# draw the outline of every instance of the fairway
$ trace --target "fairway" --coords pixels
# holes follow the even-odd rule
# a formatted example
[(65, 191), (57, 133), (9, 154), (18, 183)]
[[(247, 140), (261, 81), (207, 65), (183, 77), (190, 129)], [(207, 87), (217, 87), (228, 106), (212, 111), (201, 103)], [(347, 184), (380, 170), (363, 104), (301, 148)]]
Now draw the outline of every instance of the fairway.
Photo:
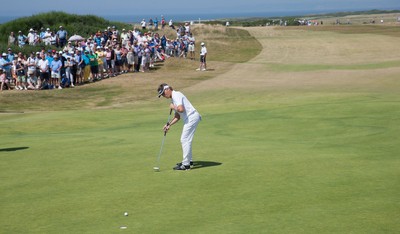
[[(209, 51), (208, 71), (200, 74), (194, 71), (199, 62), (167, 61), (158, 71), (132, 79), (129, 74), (114, 81), (106, 80), (89, 87), (85, 87), (35, 95), (55, 98), (59, 105), (53, 108), (47, 99), (46, 106), (30, 107), (29, 102), (13, 107), (12, 100), (31, 100), (21, 93), (1, 93), (0, 121), (0, 233), (398, 233), (400, 229), (400, 162), (399, 158), (400, 102), (400, 64), (399, 29), (393, 26), (391, 35), (377, 33), (369, 27), (366, 34), (357, 26), (352, 34), (345, 25), (343, 31), (336, 27), (324, 26), (322, 31), (304, 27), (286, 28), (262, 27), (223, 30), (217, 27), (218, 33), (236, 33), (235, 38), (242, 44), (253, 36), (262, 48), (255, 57), (241, 61), (240, 56), (227, 59), (220, 57), (213, 62), (212, 48), (225, 49), (230, 47), (213, 41), (214, 35), (204, 34), (201, 39), (206, 39)], [(173, 126), (166, 137), (160, 161), (160, 172), (153, 171), (163, 136), (162, 128), (169, 115), (168, 100), (155, 98), (157, 85), (165, 81), (184, 92), (203, 117), (196, 133), (193, 145), (194, 169), (187, 171), (173, 171), (172, 167), (181, 160), (180, 137), (182, 122)], [(82, 103), (61, 101), (64, 95), (76, 95), (88, 102)], [(129, 92), (120, 83), (133, 87), (136, 92)], [(93, 104), (86, 99), (91, 90), (93, 95)], [(204, 28), (194, 28), (199, 35)]]

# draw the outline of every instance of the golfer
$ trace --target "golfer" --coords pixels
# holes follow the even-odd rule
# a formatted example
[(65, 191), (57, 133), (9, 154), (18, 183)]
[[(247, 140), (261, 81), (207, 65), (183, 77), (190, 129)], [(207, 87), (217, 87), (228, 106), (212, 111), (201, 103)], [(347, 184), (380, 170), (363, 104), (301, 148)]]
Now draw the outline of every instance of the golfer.
[(167, 84), (163, 83), (158, 88), (158, 97), (162, 96), (168, 99), (173, 99), (169, 107), (175, 111), (174, 118), (168, 123), (164, 125), (163, 129), (166, 133), (170, 128), (173, 125), (181, 119), (184, 121), (183, 129), (181, 136), (181, 141), (183, 154), (183, 158), (182, 162), (177, 164), (173, 169), (176, 170), (190, 170), (191, 166), (193, 166), (192, 157), (192, 143), (195, 132), (198, 125), (201, 119), (200, 115), (190, 102), (181, 92), (173, 90), (173, 88)]

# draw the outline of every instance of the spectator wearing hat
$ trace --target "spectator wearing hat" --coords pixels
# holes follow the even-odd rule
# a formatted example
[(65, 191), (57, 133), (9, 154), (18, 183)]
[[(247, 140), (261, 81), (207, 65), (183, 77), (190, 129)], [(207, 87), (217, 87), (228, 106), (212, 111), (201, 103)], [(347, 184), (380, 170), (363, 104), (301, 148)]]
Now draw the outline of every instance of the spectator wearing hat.
[(100, 79), (103, 79), (104, 77), (104, 68), (105, 62), (104, 64), (105, 58), (105, 53), (103, 47), (99, 46), (98, 46), (95, 53), (97, 54), (98, 60), (98, 66), (100, 77)]
[(133, 71), (134, 61), (134, 55), (133, 48), (131, 45), (128, 50), (127, 57), (127, 63), (128, 65), (127, 70), (128, 72), (132, 72)]
[(23, 47), (24, 47), (27, 41), (27, 37), (24, 35), (23, 35), (22, 31), (19, 31), (18, 33), (17, 40), (18, 46), (22, 48)]
[(97, 79), (98, 80), (99, 67), (98, 64), (98, 57), (96, 53), (91, 50), (90, 50), (88, 55), (90, 62), (90, 67), (91, 79), (94, 83)]
[(195, 38), (192, 33), (189, 33), (188, 41), (189, 41), (188, 49), (189, 53), (189, 56), (191, 60), (195, 60)]
[(40, 72), (38, 67), (38, 63), (41, 58), (40, 56), (40, 52), (38, 51), (36, 52), (32, 52), (34, 56), (35, 60), (35, 76), (39, 79)]
[(146, 44), (143, 48), (142, 58), (141, 63), (141, 72), (147, 72), (149, 70), (150, 58), (150, 51), (147, 45)]
[(42, 27), (41, 27), (39, 35), (40, 42), (44, 42), (44, 36), (46, 32), (44, 28)]
[(8, 47), (8, 54), (7, 55), (8, 61), (13, 61), (15, 56), (15, 55), (10, 47), (9, 49)]
[(161, 27), (163, 30), (166, 24), (166, 21), (164, 17), (162, 15), (161, 20)]
[(82, 83), (82, 73), (83, 69), (82, 69), (85, 65), (82, 59), (81, 51), (77, 49), (75, 53), (74, 58), (76, 65), (75, 81), (75, 85), (83, 84)]
[(11, 74), (11, 69), (13, 64), (12, 61), (9, 60), (7, 55), (6, 53), (2, 53), (2, 57), (0, 59), (0, 68), (2, 68), (4, 73), (5, 73), (7, 79), (11, 79), (12, 75)]
[(119, 45), (116, 45), (114, 52), (115, 50), (115, 72), (116, 74), (120, 74), (121, 73), (122, 61), (122, 53), (121, 49)]
[(26, 83), (26, 79), (25, 66), (23, 60), (20, 58), (18, 58), (17, 61), (17, 63), (15, 67), (15, 71), (17, 76), (16, 89), (19, 90), (27, 90)]
[(12, 46), (17, 45), (17, 40), (15, 36), (14, 32), (10, 32), (10, 34), (8, 38), (8, 46)]
[(38, 62), (38, 65), (40, 78), (40, 82), (43, 83), (49, 83), (50, 76), (49, 75), (49, 62), (46, 58), (45, 52), (41, 54), (41, 58)]
[(83, 63), (86, 65), (81, 69), (83, 69), (83, 73), (82, 82), (85, 82), (89, 80), (91, 68), (90, 63), (89, 55), (89, 51), (87, 50), (85, 50), (83, 55), (82, 56)]
[(125, 47), (121, 47), (121, 69), (122, 69), (121, 73), (124, 72), (122, 73), (127, 73), (128, 71), (128, 64), (127, 59), (128, 49)]
[(108, 31), (109, 30), (105, 29), (101, 36), (102, 38), (101, 42), (103, 47), (105, 47), (108, 40), (109, 40), (109, 36)]
[(201, 43), (200, 60), (200, 67), (196, 70), (202, 71), (206, 71), (206, 61), (207, 53), (207, 49), (204, 42)]
[(145, 30), (146, 28), (146, 23), (145, 19), (142, 19), (142, 21), (140, 23), (142, 30)]
[(122, 47), (126, 47), (127, 45), (130, 40), (130, 33), (125, 30), (127, 29), (122, 29), (121, 38), (121, 43)]
[(58, 85), (58, 89), (62, 89), (61, 84), (60, 86), (61, 74), (62, 63), (60, 60), (58, 55), (56, 53), (54, 56), (54, 60), (52, 61), (50, 65), (51, 75), (51, 83), (54, 87), (55, 89)]
[(37, 63), (36, 58), (34, 53), (32, 52), (29, 58), (27, 59), (26, 64), (28, 72), (28, 77), (29, 77), (31, 73), (36, 77), (37, 76), (36, 73), (36, 67)]
[(113, 33), (113, 32), (111, 28), (112, 27), (107, 27), (107, 32), (109, 39), (112, 39)]
[(113, 37), (114, 35), (116, 39), (117, 37), (117, 40), (120, 35), (119, 31), (116, 29), (116, 26), (112, 26), (112, 31)]
[(109, 75), (109, 77), (111, 77), (115, 76), (114, 71), (114, 65), (115, 55), (115, 51), (111, 48), (107, 46), (105, 47), (106, 65), (106, 70), (108, 71)]
[(59, 48), (60, 46), (62, 49), (65, 45), (67, 41), (68, 34), (66, 30), (62, 27), (64, 26), (60, 26), (59, 29), (56, 34), (58, 39), (57, 43)]
[(117, 39), (115, 38), (114, 37), (111, 41), (111, 45), (110, 46), (114, 48), (115, 48), (118, 43)]
[(3, 68), (0, 68), (0, 91), (1, 91), (5, 88), (9, 90), (11, 89), (10, 86), (9, 80), (7, 78), (5, 73), (4, 72)]
[(153, 22), (154, 24), (154, 30), (157, 31), (158, 29), (158, 25), (159, 23), (157, 18), (156, 16)]
[(29, 73), (29, 72), (28, 70), (27, 84), (27, 88), (31, 90), (34, 90), (39, 89), (40, 85), (38, 78), (37, 78), (33, 72)]
[(91, 39), (90, 38), (87, 40), (86, 47), (85, 49), (89, 51), (93, 51), (94, 50), (93, 47), (94, 49), (94, 44), (93, 44)]
[(152, 18), (150, 18), (149, 21), (148, 25), (149, 29), (149, 30), (153, 30), (154, 22)]
[(175, 25), (174, 27), (173, 22), (171, 18), (169, 22), (169, 27), (175, 30)]
[(34, 45), (35, 45), (36, 38), (36, 34), (32, 28), (29, 30), (29, 32), (27, 36), (29, 45), (33, 46)]
[(134, 51), (134, 70), (135, 72), (139, 72), (140, 71), (140, 67), (142, 62), (142, 57), (143, 51), (141, 46), (136, 42), (135, 42), (133, 47)]
[(47, 28), (43, 36), (42, 40), (44, 41), (45, 45), (51, 45), (52, 43), (51, 44), (52, 36), (52, 31), (51, 33), (50, 28)]
[(66, 77), (69, 81), (71, 85), (71, 87), (74, 87), (74, 78), (72, 72), (72, 68), (74, 65), (73, 60), (72, 62), (71, 56), (67, 56), (66, 60), (64, 61), (65, 75)]
[[(54, 55), (55, 51), (56, 50), (48, 50), (47, 57), (46, 55), (46, 60), (48, 60), (49, 68), (51, 64), (54, 59), (53, 53)], [(51, 76), (51, 70), (49, 75)]]
[(63, 50), (69, 52), (69, 53), (73, 51), (74, 51), (74, 46), (73, 46), (71, 41), (68, 41), (67, 45), (63, 48)]
[(69, 55), (71, 58), (72, 65), (71, 70), (71, 74), (72, 78), (71, 83), (71, 87), (74, 87), (74, 83), (76, 83), (77, 66), (77, 63), (75, 59), (75, 53), (73, 50)]
[(40, 74), (40, 70), (39, 69), (38, 64), (41, 58), (40, 53), (41, 55), (41, 52), (37, 52), (35, 53), (36, 57), (35, 56), (36, 64), (36, 75), (39, 79)]
[(52, 46), (57, 46), (58, 40), (58, 39), (57, 35), (53, 32), (51, 32), (50, 43)]

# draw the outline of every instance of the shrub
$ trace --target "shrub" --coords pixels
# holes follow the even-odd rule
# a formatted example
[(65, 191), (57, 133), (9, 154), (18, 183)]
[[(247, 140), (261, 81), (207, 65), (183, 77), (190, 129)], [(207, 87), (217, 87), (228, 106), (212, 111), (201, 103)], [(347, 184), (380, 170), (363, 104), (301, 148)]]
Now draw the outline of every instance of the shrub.
[(43, 13), (26, 17), (19, 18), (1, 25), (0, 26), (0, 48), (4, 48), (7, 47), (8, 37), (12, 31), (17, 35), (17, 31), (22, 31), (24, 35), (27, 35), (30, 28), (40, 31), (41, 28), (49, 28), (56, 33), (61, 25), (67, 30), (69, 35), (78, 34), (84, 37), (87, 37), (99, 30), (103, 30), (109, 26), (115, 26), (119, 29), (132, 27), (130, 25), (118, 22), (111, 22), (100, 17), (92, 15), (84, 15), (68, 14), (64, 12), (54, 12)]

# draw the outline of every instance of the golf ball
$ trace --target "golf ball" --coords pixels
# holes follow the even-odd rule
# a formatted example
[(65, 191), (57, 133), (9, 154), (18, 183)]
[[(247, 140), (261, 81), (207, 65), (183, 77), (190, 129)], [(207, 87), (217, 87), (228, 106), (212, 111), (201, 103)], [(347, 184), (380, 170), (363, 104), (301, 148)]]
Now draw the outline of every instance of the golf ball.
[(128, 212), (126, 212), (125, 211), (124, 216), (128, 216)]

